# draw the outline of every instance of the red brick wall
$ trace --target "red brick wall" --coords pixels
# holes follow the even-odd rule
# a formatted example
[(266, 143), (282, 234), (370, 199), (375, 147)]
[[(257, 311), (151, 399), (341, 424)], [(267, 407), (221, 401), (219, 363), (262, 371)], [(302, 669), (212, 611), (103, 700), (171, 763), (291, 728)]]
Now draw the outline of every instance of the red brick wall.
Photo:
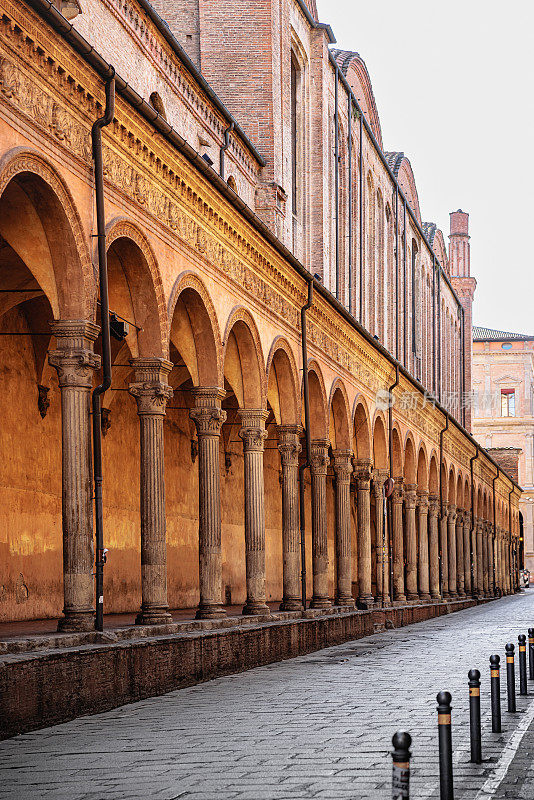
[(519, 457), (521, 452), (521, 448), (487, 448), (487, 452), (491, 455), (499, 466), (512, 478), (517, 482), (519, 482), (519, 478), (518, 474), (519, 470)]

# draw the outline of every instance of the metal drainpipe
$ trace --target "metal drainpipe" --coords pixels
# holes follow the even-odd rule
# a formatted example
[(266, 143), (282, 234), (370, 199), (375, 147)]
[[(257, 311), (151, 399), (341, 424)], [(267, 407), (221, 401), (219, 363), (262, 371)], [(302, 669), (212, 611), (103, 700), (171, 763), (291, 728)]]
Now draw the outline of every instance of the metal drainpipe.
[(353, 247), (352, 236), (353, 238), (352, 223), (353, 189), (352, 184), (352, 99), (350, 95), (348, 97), (348, 130), (347, 134), (348, 146), (348, 235), (348, 310), (352, 315), (352, 269)]
[(223, 135), (224, 137), (223, 143), (220, 148), (220, 175), (223, 180), (225, 180), (225, 153), (228, 148), (230, 144), (230, 133), (234, 130), (235, 124), (233, 121), (225, 130)]
[[(440, 510), (440, 522), (443, 517), (443, 483), (442, 479), (443, 451), (443, 439), (444, 433), (449, 429), (449, 416), (447, 412), (444, 412), (445, 416), (445, 427), (440, 432), (439, 439), (440, 437), (440, 449), (439, 472), (439, 488)], [(440, 595), (443, 595), (442, 586), (443, 585), (442, 578), (442, 559), (443, 561), (441, 529), (439, 533), (438, 543), (439, 573)]]
[(398, 234), (399, 230), (398, 221), (398, 185), (395, 185), (395, 359), (399, 360), (400, 341), (399, 332), (399, 238)]
[(96, 590), (96, 608), (95, 629), (103, 632), (103, 573), (105, 561), (103, 529), (102, 462), (101, 419), (101, 396), (111, 385), (111, 355), (106, 241), (105, 223), (102, 141), (101, 130), (113, 121), (115, 104), (115, 80), (114, 75), (105, 84), (106, 104), (104, 116), (94, 122), (91, 132), (95, 177), (95, 190), (100, 297), (100, 318), (102, 342), (102, 364), (103, 376), (102, 383), (92, 391), (93, 431), (93, 466), (95, 513), (96, 560), (95, 564)]
[(335, 84), (335, 111), (334, 115), (335, 131), (335, 224), (335, 253), (336, 275), (336, 299), (341, 302), (340, 292), (339, 257), (339, 161), (339, 119), (338, 96), (339, 74), (339, 68), (336, 63)]
[[(388, 422), (389, 466), (390, 478), (393, 479), (393, 399), (392, 394), (394, 389), (398, 386), (400, 374), (398, 365), (396, 365), (395, 382), (389, 387), (388, 408)], [(391, 493), (388, 499), (389, 501), (388, 529), (389, 539), (389, 560), (390, 582), (390, 596), (393, 603), (394, 597), (393, 570), (393, 560), (392, 533), (393, 507), (393, 494)], [(386, 509), (386, 497), (384, 500), (384, 506)]]
[[(512, 573), (512, 522), (511, 501), (511, 497), (514, 491), (513, 486), (509, 494), (509, 541), (508, 545), (509, 553), (509, 557), (510, 573)], [(516, 580), (512, 581), (512, 574), (510, 574), (510, 578), (511, 588), (513, 592), (515, 592), (516, 586)]]
[(306, 313), (313, 304), (313, 279), (308, 280), (308, 298), (306, 303), (301, 309), (301, 338), (303, 373), (303, 390), (305, 425), (305, 457), (299, 468), (299, 505), (300, 527), (301, 569), (301, 589), (303, 610), (306, 610), (307, 599), (306, 594), (306, 554), (305, 531), (305, 507), (304, 484), (304, 471), (310, 467), (311, 437), (309, 395), (307, 339)]
[(471, 495), (471, 515), (470, 538), (470, 548), (471, 556), (470, 560), (471, 574), (471, 586), (474, 594), (474, 583), (475, 568), (473, 556), (473, 537), (475, 533), (474, 497), (474, 474), (473, 467), (474, 461), (478, 459), (479, 455), (479, 447), (477, 444), (475, 456), (470, 458)]
[(460, 339), (461, 343), (460, 376), (461, 396), (460, 402), (461, 404), (461, 416), (463, 425), (465, 428), (465, 413), (466, 409), (465, 404), (465, 314), (463, 306), (460, 304), (461, 314), (461, 335)]
[(438, 270), (438, 341), (438, 367), (437, 371), (438, 385), (438, 399), (441, 404), (441, 270)]
[(404, 328), (403, 333), (403, 358), (405, 367), (408, 368), (408, 363), (407, 352), (408, 348), (407, 341), (407, 332), (408, 328), (407, 317), (407, 296), (406, 292), (407, 274), (407, 266), (406, 262), (407, 252), (406, 210), (406, 199), (404, 199), (403, 204), (403, 287), (403, 324)]
[(364, 277), (363, 273), (364, 259), (364, 251), (363, 232), (364, 228), (363, 221), (363, 124), (362, 113), (360, 109), (359, 124), (360, 150), (359, 167), (359, 251), (360, 255), (359, 262), (359, 320), (360, 324), (364, 325), (363, 314), (363, 295)]
[(496, 591), (496, 581), (495, 558), (495, 549), (496, 527), (496, 500), (495, 483), (499, 476), (501, 468), (497, 467), (497, 473), (494, 477), (492, 481), (493, 495), (493, 527), (492, 540), (493, 556), (492, 560), (493, 568), (493, 593), (495, 597)]
[(432, 376), (432, 390), (435, 397), (436, 394), (436, 314), (435, 301), (436, 297), (435, 293), (436, 289), (436, 261), (434, 253), (432, 262), (433, 266), (432, 297)]

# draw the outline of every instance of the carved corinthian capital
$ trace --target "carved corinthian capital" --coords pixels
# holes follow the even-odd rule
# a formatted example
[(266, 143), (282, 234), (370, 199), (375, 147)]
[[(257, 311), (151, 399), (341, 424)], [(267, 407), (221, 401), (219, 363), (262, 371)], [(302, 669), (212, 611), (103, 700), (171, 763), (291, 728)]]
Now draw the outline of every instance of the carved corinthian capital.
[(333, 453), (333, 466), (338, 483), (349, 483), (353, 472), (352, 457), (352, 451), (348, 450), (335, 450)]
[(279, 443), (278, 444), (278, 449), (280, 453), (282, 466), (298, 466), (298, 459), (302, 448), (300, 444), (300, 436), (303, 429), (297, 425), (280, 425), (277, 429)]
[(192, 390), (192, 393), (195, 400), (195, 406), (190, 412), (190, 418), (194, 421), (197, 431), (198, 437), (219, 437), (224, 423), (226, 421), (227, 415), (225, 411), (221, 409), (221, 404), (226, 395), (225, 391), (217, 387), (211, 388), (200, 387)]
[(243, 409), (238, 412), (242, 425), (239, 435), (243, 442), (245, 452), (263, 452), (265, 439), (267, 438), (267, 432), (265, 429), (265, 422), (269, 412), (262, 410), (255, 410)]
[(129, 393), (137, 399), (138, 415), (165, 415), (167, 401), (173, 396), (173, 390), (167, 383), (167, 376), (172, 368), (172, 363), (164, 359), (158, 358), (138, 358), (129, 360), (134, 369), (134, 382), (129, 385)]
[(319, 439), (312, 441), (311, 446), (310, 463), (313, 474), (318, 475), (326, 476), (328, 468), (329, 460), (328, 456), (329, 442), (328, 440)]
[(93, 372), (100, 367), (100, 358), (92, 349), (99, 332), (99, 327), (90, 321), (82, 320), (62, 320), (51, 323), (51, 328), (57, 343), (57, 349), (49, 352), (49, 363), (57, 370), (60, 388), (91, 388), (93, 379)]

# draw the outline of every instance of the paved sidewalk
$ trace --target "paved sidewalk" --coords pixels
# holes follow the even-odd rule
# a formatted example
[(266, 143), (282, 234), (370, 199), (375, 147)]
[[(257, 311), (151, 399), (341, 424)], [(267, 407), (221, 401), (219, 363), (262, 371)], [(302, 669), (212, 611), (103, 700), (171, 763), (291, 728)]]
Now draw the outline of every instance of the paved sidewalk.
[[(499, 652), (504, 662), (504, 644), (534, 625), (534, 589), (523, 594), (394, 631), (389, 631), (305, 656), (245, 672), (40, 731), (0, 743), (0, 797), (27, 800), (114, 800), (153, 799), (220, 800), (298, 800), (302, 798), (372, 800), (390, 797), (391, 737), (396, 729), (409, 729), (413, 737), (411, 798), (439, 798), (435, 696), (441, 688), (453, 693), (453, 731), (456, 797), (467, 800), (485, 800), (490, 797), (518, 800), (534, 798), (534, 697), (518, 698), (518, 714), (503, 713), (503, 735), (489, 733), (489, 654)], [(469, 764), (467, 671), (474, 666), (482, 671), (483, 755), (488, 761), (479, 766)]]

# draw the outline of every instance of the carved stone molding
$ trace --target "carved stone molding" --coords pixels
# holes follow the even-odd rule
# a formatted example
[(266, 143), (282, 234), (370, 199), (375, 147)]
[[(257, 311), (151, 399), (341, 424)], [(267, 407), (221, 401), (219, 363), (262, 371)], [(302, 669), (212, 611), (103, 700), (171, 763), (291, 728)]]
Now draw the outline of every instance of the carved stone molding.
[(57, 370), (60, 388), (72, 387), (91, 388), (93, 379), (93, 372), (100, 367), (100, 358), (92, 349), (99, 332), (99, 327), (91, 322), (84, 320), (62, 320), (51, 323), (51, 328), (57, 343), (57, 349), (49, 352), (49, 363)]
[(173, 396), (173, 390), (166, 381), (167, 376), (172, 369), (172, 363), (164, 359), (158, 358), (137, 358), (130, 360), (134, 373), (135, 380), (128, 386), (130, 394), (137, 399), (138, 415), (165, 415), (167, 401)]

